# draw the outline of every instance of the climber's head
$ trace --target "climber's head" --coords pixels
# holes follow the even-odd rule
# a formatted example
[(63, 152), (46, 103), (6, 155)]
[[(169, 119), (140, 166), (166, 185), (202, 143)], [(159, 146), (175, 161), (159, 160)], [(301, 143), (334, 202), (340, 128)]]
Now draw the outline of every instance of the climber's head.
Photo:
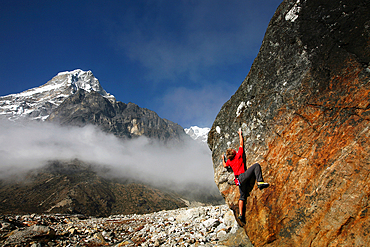
[(235, 158), (236, 152), (234, 149), (230, 148), (228, 148), (226, 152), (226, 156), (228, 160), (233, 160)]

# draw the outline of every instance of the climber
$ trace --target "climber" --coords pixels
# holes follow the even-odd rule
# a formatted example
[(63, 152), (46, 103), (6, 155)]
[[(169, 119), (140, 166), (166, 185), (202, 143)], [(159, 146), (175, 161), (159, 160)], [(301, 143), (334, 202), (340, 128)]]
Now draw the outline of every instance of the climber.
[(240, 194), (239, 203), (239, 214), (238, 219), (244, 222), (243, 209), (244, 203), (246, 199), (248, 192), (246, 191), (249, 183), (250, 179), (254, 178), (257, 180), (257, 184), (258, 188), (262, 190), (262, 189), (266, 188), (270, 185), (263, 181), (261, 168), (260, 164), (256, 163), (250, 167), (245, 171), (245, 166), (243, 160), (243, 141), (242, 132), (240, 128), (238, 132), (239, 136), (240, 146), (238, 152), (231, 148), (227, 149), (226, 153), (227, 161), (225, 161), (225, 156), (223, 155), (221, 156), (224, 168), (231, 167), (234, 173), (235, 178), (235, 182), (239, 187)]

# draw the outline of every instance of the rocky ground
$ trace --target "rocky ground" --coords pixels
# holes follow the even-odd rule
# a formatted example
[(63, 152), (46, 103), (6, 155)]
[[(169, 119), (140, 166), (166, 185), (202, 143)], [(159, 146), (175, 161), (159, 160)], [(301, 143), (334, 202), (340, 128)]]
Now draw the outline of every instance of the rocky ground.
[[(0, 244), (3, 246), (29, 246), (33, 247), (46, 246), (224, 246), (228, 244), (232, 238), (239, 234), (241, 229), (236, 222), (232, 211), (225, 205), (213, 206), (190, 208), (183, 208), (175, 210), (165, 211), (142, 215), (116, 215), (105, 218), (86, 217), (81, 215), (36, 215), (2, 216), (0, 221), (1, 225), (1, 239)], [(248, 246), (244, 244), (238, 243), (237, 245)], [(248, 242), (248, 239), (244, 239), (243, 242)], [(238, 237), (239, 243), (242, 239)]]

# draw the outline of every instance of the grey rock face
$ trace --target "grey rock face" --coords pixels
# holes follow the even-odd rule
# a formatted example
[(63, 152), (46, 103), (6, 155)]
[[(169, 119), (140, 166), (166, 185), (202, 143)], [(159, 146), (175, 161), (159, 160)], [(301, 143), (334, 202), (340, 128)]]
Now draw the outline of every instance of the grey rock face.
[(181, 126), (168, 120), (162, 119), (153, 111), (140, 107), (133, 103), (112, 102), (95, 91), (87, 92), (85, 90), (79, 89), (76, 93), (67, 98), (60, 106), (53, 110), (47, 120), (65, 125), (86, 126), (84, 125), (91, 124), (99, 126), (102, 130), (122, 138), (130, 138), (137, 137), (142, 135), (163, 141), (172, 140), (180, 140), (185, 137), (185, 132)]
[(369, 135), (370, 75), (370, 5), (369, 1), (354, 1), (284, 0), (269, 23), (260, 51), (253, 64), (248, 75), (231, 99), (224, 104), (215, 120), (208, 137), (208, 143), (212, 153), (216, 184), (230, 207), (238, 211), (239, 190), (233, 183), (233, 172), (223, 168), (220, 156), (228, 147), (237, 148), (239, 144), (237, 129), (242, 128), (244, 141), (245, 161), (247, 168), (257, 162), (261, 163), (264, 179), (272, 185), (263, 191), (252, 189), (246, 203), (246, 224), (244, 229), (255, 246), (317, 246), (340, 245), (346, 246), (365, 245), (370, 241), (368, 235), (363, 231), (369, 227), (368, 209), (367, 203), (370, 192), (367, 188), (370, 182), (362, 174), (368, 174), (369, 167), (370, 147), (367, 140)]

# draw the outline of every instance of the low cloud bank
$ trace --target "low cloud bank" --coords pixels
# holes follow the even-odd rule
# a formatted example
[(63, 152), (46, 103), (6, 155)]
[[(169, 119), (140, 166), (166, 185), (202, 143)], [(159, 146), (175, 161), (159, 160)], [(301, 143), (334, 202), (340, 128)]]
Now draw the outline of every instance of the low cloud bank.
[(110, 168), (109, 176), (113, 178), (128, 178), (159, 186), (171, 185), (178, 186), (191, 183), (214, 188), (213, 173), (211, 153), (207, 146), (190, 140), (180, 144), (166, 145), (144, 137), (128, 140), (122, 140), (111, 134), (104, 133), (96, 127), (91, 125), (83, 127), (62, 127), (51, 123), (39, 122), (16, 123), (5, 121), (0, 121), (0, 178), (5, 178), (13, 174), (22, 173), (44, 166), (51, 160), (66, 160), (79, 159), (87, 163)]

